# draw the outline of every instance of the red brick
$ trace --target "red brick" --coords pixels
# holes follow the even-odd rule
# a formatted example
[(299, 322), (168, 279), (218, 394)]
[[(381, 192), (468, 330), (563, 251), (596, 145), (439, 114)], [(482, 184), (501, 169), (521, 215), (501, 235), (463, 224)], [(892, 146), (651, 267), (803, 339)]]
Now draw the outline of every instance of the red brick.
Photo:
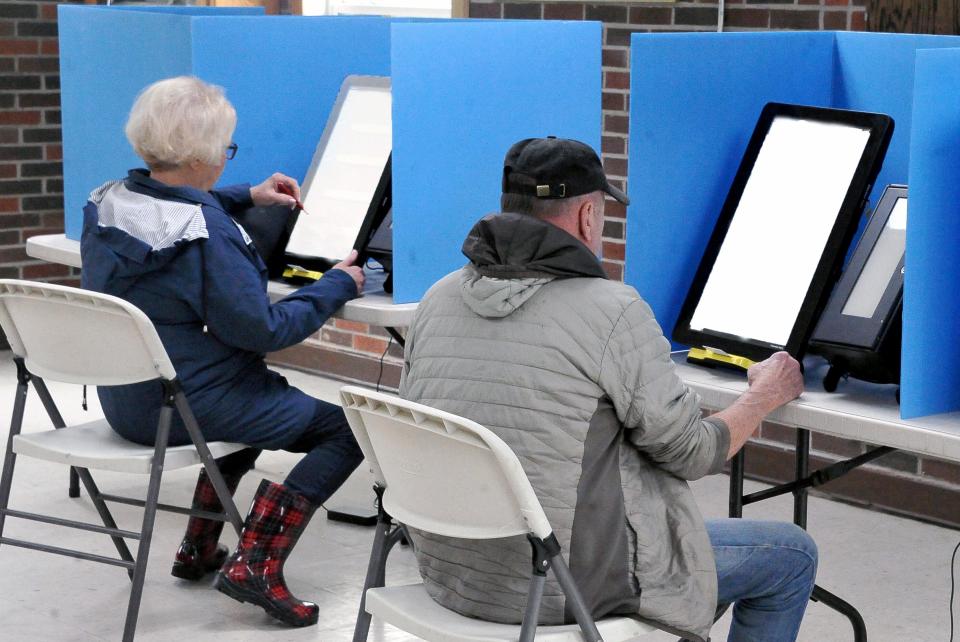
[(865, 11), (854, 11), (850, 17), (850, 31), (866, 31), (866, 21), (867, 15)]
[(625, 259), (625, 244), (616, 242), (603, 242), (603, 255), (604, 259), (622, 261)]
[(39, 51), (39, 42), (35, 39), (4, 39), (0, 41), (0, 55), (22, 55), (37, 54)]
[(624, 138), (612, 136), (602, 136), (602, 153), (607, 154), (626, 154), (626, 139)]
[(341, 329), (359, 333), (367, 333), (369, 328), (368, 324), (340, 319), (335, 319), (335, 327)]
[(642, 7), (634, 6), (630, 8), (629, 22), (633, 24), (656, 25), (668, 25), (672, 23), (672, 8)]
[(623, 281), (623, 265), (606, 261), (603, 261), (602, 266), (607, 275), (611, 280), (618, 281)]
[(575, 3), (544, 3), (543, 18), (553, 20), (583, 20), (584, 16), (585, 8), (583, 4)]
[[(58, 228), (63, 229), (64, 225), (64, 214), (62, 210), (57, 212), (50, 212), (42, 214), (40, 220), (40, 225), (45, 228)], [(62, 198), (56, 196), (52, 198), (62, 207)]]
[[(11, 197), (6, 198), (0, 198), (0, 212), (17, 212), (20, 208), (20, 203), (19, 198)], [(3, 217), (2, 227), (13, 227), (6, 220), (7, 217)]]
[(609, 92), (603, 92), (602, 97), (602, 109), (612, 111), (624, 111), (626, 103), (625, 100), (625, 95), (621, 93)]
[(503, 19), (541, 19), (542, 7), (539, 3), (505, 3), (503, 6)]
[(607, 199), (605, 206), (605, 215), (609, 218), (626, 218), (626, 206), (618, 201)]
[(851, 0), (825, 0), (825, 5), (830, 6), (849, 6)]
[(472, 18), (476, 18), (497, 19), (502, 17), (502, 4), (498, 2), (487, 3), (483, 2), (470, 2), (469, 15)]
[[(8, 213), (0, 216), (0, 229), (8, 229), (32, 227), (39, 225), (40, 220), (39, 215), (32, 213), (25, 214), (19, 213)], [(19, 206), (9, 212), (20, 212)], [(0, 199), (1, 202), (7, 199)], [(0, 211), (4, 211), (1, 206)]]
[(53, 277), (65, 277), (70, 275), (69, 267), (64, 265), (48, 263), (42, 263), (38, 264), (28, 265), (22, 268), (22, 274), (24, 279), (33, 279)]
[(50, 39), (48, 40), (42, 40), (40, 46), (40, 53), (44, 55), (59, 55), (59, 45), (58, 40), (54, 39)]
[(380, 338), (363, 335), (353, 335), (353, 346), (355, 350), (372, 354), (379, 355), (383, 354), (386, 350), (388, 346), (388, 342)]
[(44, 158), (47, 160), (62, 160), (63, 157), (62, 152), (62, 145), (49, 145), (45, 146), (45, 151)]
[(15, 178), (17, 175), (17, 165), (13, 164), (2, 164), (0, 167), (0, 179), (4, 179)]
[(823, 26), (824, 30), (846, 30), (848, 27), (848, 15), (846, 12), (834, 11), (832, 12), (824, 12), (823, 17)]
[(630, 75), (628, 72), (612, 71), (603, 71), (604, 79), (604, 88), (615, 89), (630, 89)]
[(48, 56), (29, 56), (18, 58), (18, 71), (22, 73), (42, 73), (59, 72), (59, 58)]
[(815, 10), (775, 10), (771, 12), (770, 29), (818, 30), (820, 23), (820, 12)]
[(960, 485), (960, 464), (954, 462), (950, 462), (934, 459), (923, 459), (921, 463), (921, 474), (924, 476)]
[(605, 67), (614, 67), (627, 69), (629, 65), (628, 49), (618, 49), (604, 48), (602, 51), (602, 65)]
[(29, 111), (17, 110), (15, 111), (4, 111), (0, 112), (0, 125), (35, 125), (40, 123), (42, 112), (38, 111)]
[(41, 19), (48, 20), (57, 20), (57, 6), (54, 2), (50, 4), (46, 4), (41, 6), (41, 11), (40, 15)]
[(0, 264), (14, 263), (28, 261), (29, 259), (23, 246), (0, 249)]
[(792, 445), (796, 443), (796, 429), (771, 422), (764, 421), (761, 426), (760, 437), (766, 440)]
[(608, 176), (626, 176), (627, 170), (627, 163), (626, 159), (612, 158), (604, 158), (603, 163), (605, 171)]
[(612, 132), (626, 134), (629, 130), (629, 121), (627, 116), (613, 115), (604, 115), (604, 124), (603, 129), (607, 134)]
[(321, 333), (321, 340), (328, 343), (346, 347), (352, 347), (352, 341), (353, 335), (349, 333), (332, 330), (324, 328)]
[(587, 20), (600, 21), (606, 23), (626, 23), (628, 19), (628, 14), (627, 7), (622, 5), (618, 6), (614, 4), (597, 4), (595, 5), (587, 5), (585, 14)]
[(725, 26), (729, 27), (746, 28), (768, 28), (770, 21), (770, 11), (766, 9), (742, 8), (729, 8), (725, 13)]
[(14, 245), (22, 243), (20, 230), (5, 230), (0, 232), (0, 245)]

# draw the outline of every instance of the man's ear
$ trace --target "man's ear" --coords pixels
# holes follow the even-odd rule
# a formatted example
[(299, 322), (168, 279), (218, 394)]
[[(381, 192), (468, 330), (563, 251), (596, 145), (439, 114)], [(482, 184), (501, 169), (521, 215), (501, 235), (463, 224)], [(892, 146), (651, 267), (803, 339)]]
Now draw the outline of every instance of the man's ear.
[(599, 232), (596, 228), (594, 217), (594, 204), (592, 199), (585, 199), (578, 209), (578, 229), (581, 239), (589, 245), (594, 241), (595, 237)]

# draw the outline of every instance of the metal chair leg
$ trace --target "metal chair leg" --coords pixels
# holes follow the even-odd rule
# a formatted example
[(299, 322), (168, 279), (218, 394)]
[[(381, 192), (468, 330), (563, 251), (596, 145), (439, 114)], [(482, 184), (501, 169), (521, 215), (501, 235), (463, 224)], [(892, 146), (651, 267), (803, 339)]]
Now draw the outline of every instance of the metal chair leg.
[(11, 448), (14, 437), (20, 434), (28, 390), (29, 376), (26, 372), (21, 359), (16, 359), (20, 380), (15, 395), (14, 409), (11, 421), (11, 425), (5, 450), (2, 474), (0, 474), (0, 535), (2, 537), (5, 520), (5, 512), (8, 506), (13, 474), (16, 461), (16, 455)]
[(137, 554), (123, 636), (123, 642), (133, 642), (137, 623), (152, 536), (157, 508), (162, 473), (173, 411), (171, 405), (165, 404), (161, 409), (149, 484), (143, 518), (140, 541)]
[(372, 615), (366, 612), (365, 606), (367, 589), (381, 587), (384, 583), (385, 568), (387, 555), (386, 541), (393, 525), (389, 518), (379, 520), (376, 527), (374, 540), (365, 580), (362, 590), (360, 604), (353, 638), (353, 642), (365, 642), (368, 635)]
[(546, 579), (546, 575), (534, 574), (531, 578), (524, 613), (521, 624), (521, 630), (519, 638), (519, 642), (533, 642), (535, 638), (539, 617), (539, 613), (543, 595)]
[(580, 626), (585, 642), (602, 642), (602, 638), (581, 594), (578, 589), (570, 571), (561, 555), (558, 554), (551, 559), (551, 566), (565, 594), (568, 608), (572, 611), (577, 622)]
[(199, 426), (177, 381), (165, 382), (166, 394), (173, 396), (173, 401), (196, 448), (209, 478), (230, 522), (239, 536), (243, 526), (243, 519), (240, 514), (216, 463), (210, 452)]

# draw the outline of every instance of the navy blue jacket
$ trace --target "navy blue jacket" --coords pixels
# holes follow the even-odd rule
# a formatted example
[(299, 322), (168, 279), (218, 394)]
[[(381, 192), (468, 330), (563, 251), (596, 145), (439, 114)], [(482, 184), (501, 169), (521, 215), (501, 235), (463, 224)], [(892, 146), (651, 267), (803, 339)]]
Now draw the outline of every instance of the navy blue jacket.
[[(109, 183), (94, 192), (85, 208), (81, 246), (83, 287), (123, 298), (139, 307), (153, 321), (207, 439), (232, 440), (267, 448), (281, 448), (295, 441), (317, 413), (317, 401), (287, 384), (284, 378), (266, 368), (264, 354), (297, 344), (316, 332), (337, 309), (358, 294), (354, 280), (343, 270), (330, 270), (319, 280), (272, 304), (266, 293), (267, 269), (246, 235), (230, 216), (230, 211), (251, 206), (249, 184), (207, 192), (185, 187), (172, 187), (151, 179), (147, 170), (132, 170), (124, 181)], [(118, 433), (139, 443), (152, 443), (163, 392), (158, 382), (98, 388), (104, 414)], [(171, 445), (190, 441), (179, 421), (171, 433)]]

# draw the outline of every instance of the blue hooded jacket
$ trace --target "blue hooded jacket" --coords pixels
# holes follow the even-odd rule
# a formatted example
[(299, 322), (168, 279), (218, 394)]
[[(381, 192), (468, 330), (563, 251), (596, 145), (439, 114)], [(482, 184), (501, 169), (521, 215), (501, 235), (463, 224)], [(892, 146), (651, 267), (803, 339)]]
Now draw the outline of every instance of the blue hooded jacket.
[[(272, 304), (266, 292), (267, 270), (246, 234), (229, 213), (252, 205), (248, 184), (207, 192), (187, 187), (172, 187), (151, 179), (147, 170), (131, 170), (125, 180), (109, 182), (93, 192), (85, 208), (81, 243), (82, 287), (122, 298), (138, 306), (153, 321), (206, 439), (239, 441), (264, 448), (280, 448), (295, 442), (317, 413), (317, 400), (288, 385), (283, 377), (267, 369), (263, 354), (295, 345), (315, 333), (332, 314), (358, 293), (352, 277), (342, 270), (330, 270), (319, 280)], [(162, 384), (151, 382), (97, 389), (105, 416), (118, 433), (136, 442), (152, 444), (162, 401)], [(170, 444), (189, 443), (189, 437), (178, 420), (171, 430)]]

